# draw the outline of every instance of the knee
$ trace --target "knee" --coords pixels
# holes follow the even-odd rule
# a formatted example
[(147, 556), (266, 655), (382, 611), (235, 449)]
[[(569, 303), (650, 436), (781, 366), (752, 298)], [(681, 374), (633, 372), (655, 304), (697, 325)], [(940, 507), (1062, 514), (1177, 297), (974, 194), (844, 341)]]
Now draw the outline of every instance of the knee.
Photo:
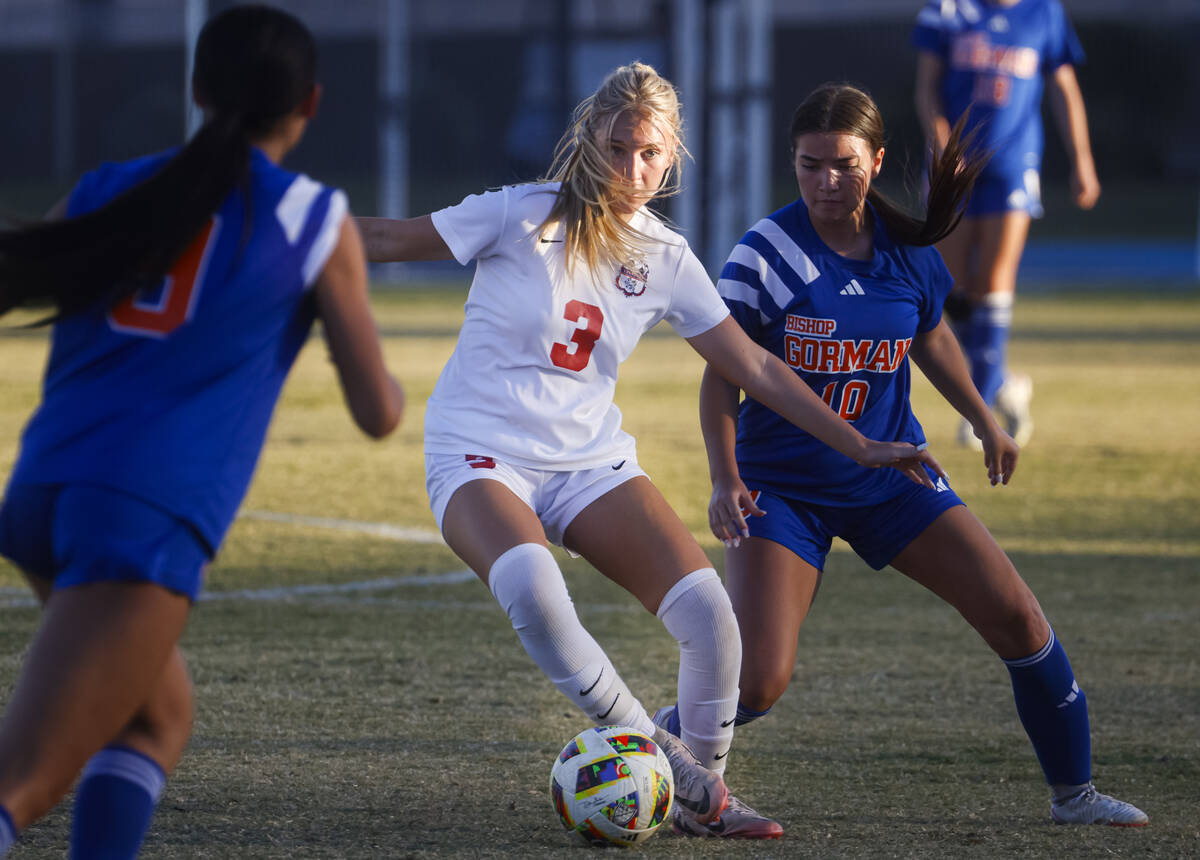
[(766, 664), (758, 663), (751, 665), (743, 663), (739, 685), (739, 702), (752, 710), (763, 712), (773, 706), (785, 692), (791, 680), (792, 666), (775, 662)]
[(1003, 659), (1019, 659), (1034, 653), (1044, 646), (1049, 636), (1049, 626), (1038, 603), (1031, 593), (1027, 593), (1023, 598), (1000, 608), (987, 620), (975, 626), (995, 653)]
[(172, 771), (181, 757), (192, 731), (194, 712), (194, 701), (192, 684), (180, 659), (180, 665), (160, 687), (150, 701), (138, 711), (115, 740), (116, 744), (129, 746), (145, 753), (157, 761), (168, 774)]

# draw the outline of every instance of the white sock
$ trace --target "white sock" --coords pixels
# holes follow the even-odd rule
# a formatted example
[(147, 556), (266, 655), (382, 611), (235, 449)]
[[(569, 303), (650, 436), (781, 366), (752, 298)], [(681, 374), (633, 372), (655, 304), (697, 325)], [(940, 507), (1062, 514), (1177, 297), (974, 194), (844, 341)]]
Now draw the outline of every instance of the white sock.
[(741, 661), (741, 644), (738, 625), (727, 593), (714, 568), (703, 568), (687, 575), (673, 586), (661, 602), (656, 614), (680, 644), (680, 663), (678, 685), (678, 705), (682, 739), (692, 750), (704, 766), (718, 773), (723, 773), (732, 740), (738, 700), (738, 683)]
[(641, 703), (634, 698), (602, 649), (579, 621), (560, 570), (548, 548), (540, 544), (526, 543), (512, 548), (500, 556), (490, 569), (488, 580), (490, 589), (510, 619), (526, 651), (561, 692), (598, 724), (629, 726), (646, 734), (653, 734), (655, 727)]

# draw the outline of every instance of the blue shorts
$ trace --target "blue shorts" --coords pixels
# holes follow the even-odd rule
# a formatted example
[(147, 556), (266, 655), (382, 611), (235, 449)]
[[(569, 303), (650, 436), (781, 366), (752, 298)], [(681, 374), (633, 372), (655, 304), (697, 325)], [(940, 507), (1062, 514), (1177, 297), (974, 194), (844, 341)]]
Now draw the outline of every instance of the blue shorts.
[(1041, 202), (1039, 174), (1037, 168), (1027, 168), (1023, 174), (1001, 175), (984, 174), (976, 181), (971, 197), (964, 212), (965, 218), (999, 214), (1011, 211), (1025, 211), (1033, 218), (1042, 218), (1043, 210)]
[(0, 506), (0, 552), (29, 575), (52, 581), (54, 590), (99, 581), (151, 582), (196, 601), (211, 552), (194, 527), (157, 507), (122, 492), (92, 485), (11, 484)]
[(750, 535), (779, 543), (819, 570), (823, 570), (833, 537), (841, 537), (872, 569), (879, 570), (886, 566), (914, 539), (948, 509), (963, 503), (946, 481), (930, 472), (938, 489), (931, 489), (915, 484), (898, 495), (880, 503), (858, 507), (820, 505), (782, 497), (765, 491), (757, 492), (756, 503), (767, 515), (746, 518)]

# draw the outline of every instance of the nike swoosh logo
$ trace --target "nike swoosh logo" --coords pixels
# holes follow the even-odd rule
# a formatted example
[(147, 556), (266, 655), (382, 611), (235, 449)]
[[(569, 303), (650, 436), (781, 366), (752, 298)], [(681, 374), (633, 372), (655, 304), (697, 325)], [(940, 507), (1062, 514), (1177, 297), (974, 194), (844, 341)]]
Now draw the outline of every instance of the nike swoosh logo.
[(600, 674), (590, 687), (589, 685), (587, 689), (579, 691), (579, 695), (584, 696), (591, 692), (599, 682), (603, 675), (603, 668), (601, 668)]
[(689, 810), (698, 815), (703, 815), (707, 813), (710, 807), (710, 797), (707, 787), (703, 788), (704, 795), (702, 799), (698, 801), (692, 801), (677, 794), (675, 800)]
[(731, 719), (720, 723), (721, 728), (726, 728), (734, 724), (735, 719)]
[(728, 749), (726, 752), (719, 754), (715, 754), (714, 756), (714, 760), (719, 760), (723, 758), (728, 755)]
[(602, 713), (597, 715), (597, 720), (602, 720), (606, 719), (613, 709), (619, 699), (620, 695), (619, 692), (613, 701), (613, 702), (607, 710)]
[(621, 462), (611, 467), (614, 471), (619, 470), (622, 468), (626, 461), (622, 460)]

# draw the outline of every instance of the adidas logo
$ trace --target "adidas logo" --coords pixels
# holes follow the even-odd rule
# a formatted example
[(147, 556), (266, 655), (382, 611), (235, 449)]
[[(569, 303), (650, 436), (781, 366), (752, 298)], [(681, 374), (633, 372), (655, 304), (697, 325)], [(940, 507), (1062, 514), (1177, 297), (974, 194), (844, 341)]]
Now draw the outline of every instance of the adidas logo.
[(852, 279), (840, 292), (841, 295), (865, 295), (865, 291), (856, 279)]
[(939, 476), (936, 482), (934, 487), (935, 491), (939, 493), (947, 491), (950, 489), (943, 478)]

